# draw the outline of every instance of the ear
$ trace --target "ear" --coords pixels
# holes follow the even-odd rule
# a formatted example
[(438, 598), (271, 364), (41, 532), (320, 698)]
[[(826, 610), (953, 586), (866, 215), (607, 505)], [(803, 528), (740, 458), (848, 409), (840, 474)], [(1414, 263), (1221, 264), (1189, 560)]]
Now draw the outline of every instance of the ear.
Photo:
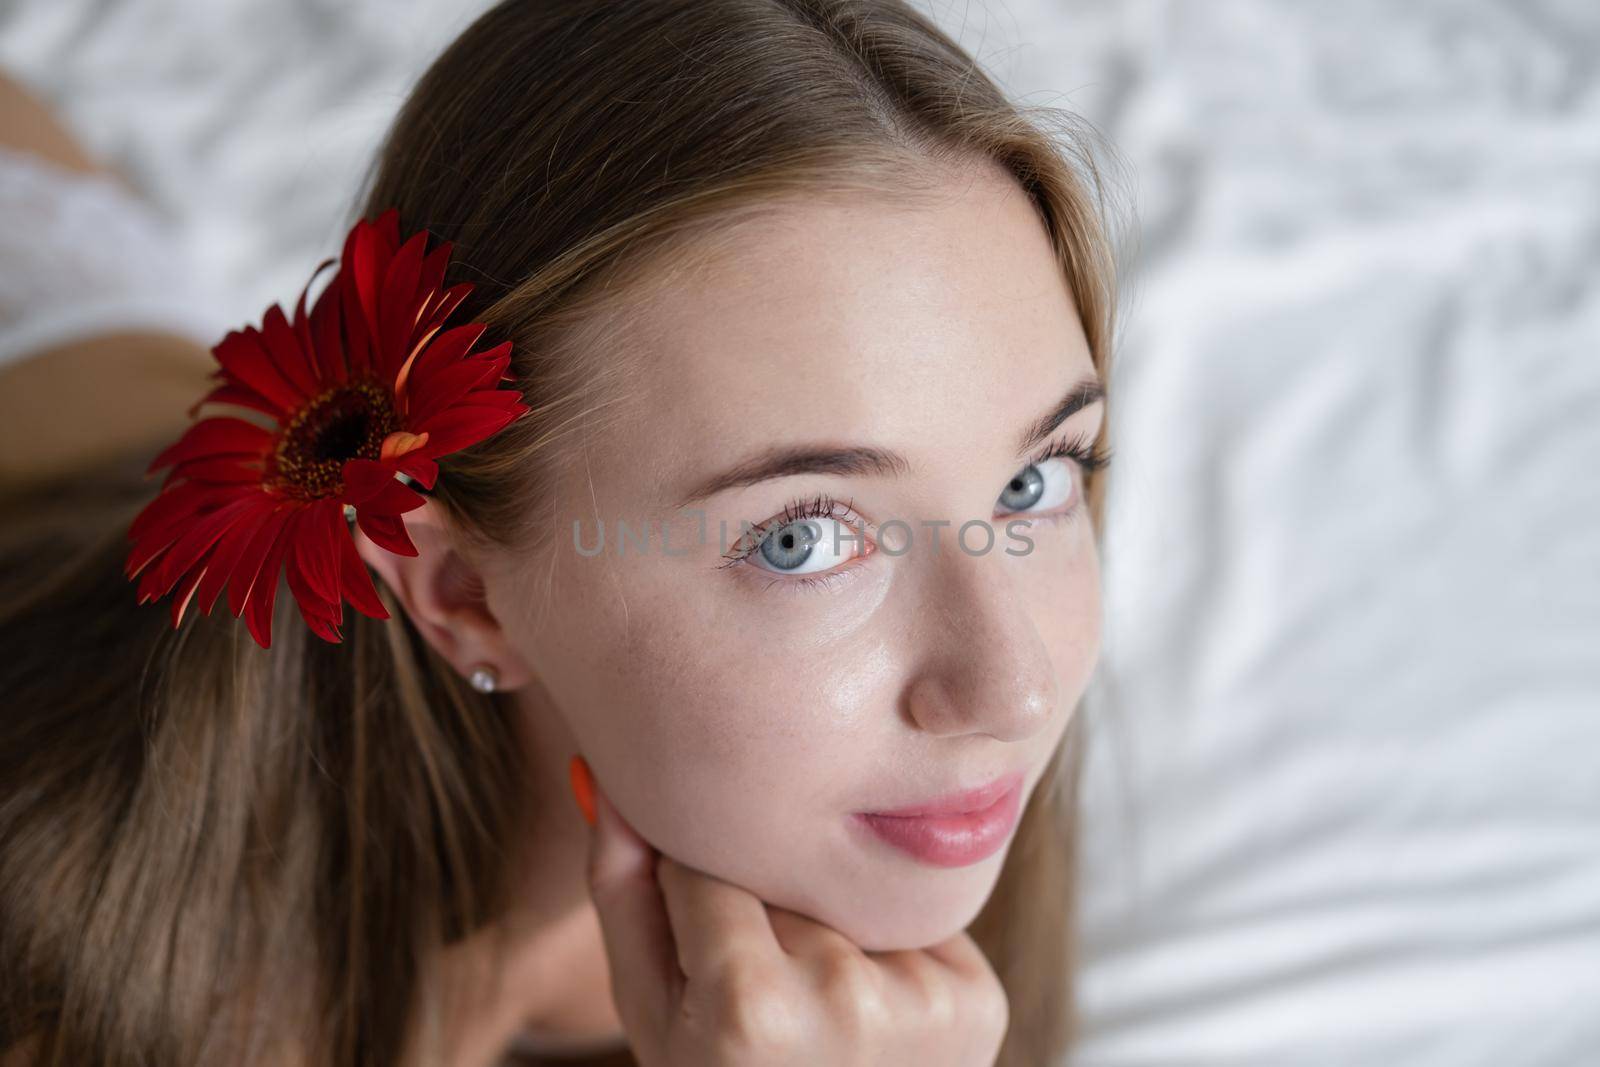
[(465, 678), (479, 666), (487, 664), (496, 672), (500, 691), (525, 686), (533, 677), (486, 602), (484, 576), (451, 545), (443, 510), (431, 497), (423, 505), (400, 516), (419, 555), (402, 556), (376, 545), (357, 525), (351, 529), (359, 556), (381, 576), (421, 635)]

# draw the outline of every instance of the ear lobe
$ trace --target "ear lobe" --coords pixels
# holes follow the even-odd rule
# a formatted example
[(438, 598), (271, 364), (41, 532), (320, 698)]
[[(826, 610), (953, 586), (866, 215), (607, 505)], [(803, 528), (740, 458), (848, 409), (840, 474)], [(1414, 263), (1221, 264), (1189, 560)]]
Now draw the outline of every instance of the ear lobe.
[(408, 558), (376, 545), (357, 525), (350, 529), (359, 555), (388, 586), (419, 633), (465, 678), (477, 667), (486, 663), (495, 668), (502, 691), (524, 685), (531, 677), (486, 602), (484, 576), (454, 548), (442, 508), (430, 497), (423, 505), (400, 516), (419, 555)]

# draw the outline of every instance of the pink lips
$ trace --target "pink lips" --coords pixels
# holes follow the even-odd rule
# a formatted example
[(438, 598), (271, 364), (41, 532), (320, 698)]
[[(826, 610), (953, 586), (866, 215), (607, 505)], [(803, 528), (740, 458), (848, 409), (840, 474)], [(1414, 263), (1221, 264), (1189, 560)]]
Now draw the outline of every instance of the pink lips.
[(1005, 843), (1015, 825), (1020, 808), (1023, 773), (1015, 772), (979, 789), (888, 812), (856, 813), (852, 817), (882, 839), (927, 864), (943, 867), (959, 867), (976, 863), (998, 851)]

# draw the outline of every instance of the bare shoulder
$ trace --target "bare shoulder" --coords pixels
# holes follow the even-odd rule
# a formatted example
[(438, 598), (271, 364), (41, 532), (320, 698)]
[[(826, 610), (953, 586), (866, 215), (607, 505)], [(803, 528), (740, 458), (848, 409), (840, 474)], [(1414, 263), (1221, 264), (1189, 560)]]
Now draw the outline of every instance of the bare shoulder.
[(68, 169), (89, 172), (99, 172), (105, 169), (91, 157), (45, 102), (15, 78), (0, 69), (0, 144), (28, 151)]
[(151, 449), (176, 438), (191, 422), (187, 411), (216, 384), (210, 376), (218, 367), (208, 349), (186, 337), (157, 332), (105, 333), (32, 354), (0, 366), (0, 490), (63, 474), (134, 449)]
[[(181, 431), (187, 422), (186, 409), (209, 390), (208, 375), (217, 368), (208, 350), (189, 338), (156, 331), (107, 333), (35, 352), (24, 358), (0, 364), (0, 490), (60, 473)], [(0, 144), (29, 152), (69, 170), (121, 176), (96, 162), (45, 102), (19, 80), (0, 69)]]

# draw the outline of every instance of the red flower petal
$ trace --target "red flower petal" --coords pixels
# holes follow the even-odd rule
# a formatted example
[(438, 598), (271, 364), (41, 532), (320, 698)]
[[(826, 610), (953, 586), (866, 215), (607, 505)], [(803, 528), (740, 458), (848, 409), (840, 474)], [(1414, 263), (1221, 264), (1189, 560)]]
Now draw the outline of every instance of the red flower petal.
[(237, 619), (248, 606), (267, 556), (298, 507), (280, 505), (260, 520), (260, 526), (248, 544), (228, 581), (228, 594), (229, 610)]
[(290, 562), (291, 573), (300, 573), (312, 593), (322, 601), (330, 603), (336, 613), (339, 599), (339, 563), (335, 538), (344, 526), (343, 505), (332, 499), (316, 503), (306, 509), (299, 519)]
[(434, 414), (450, 407), (462, 400), (468, 393), (482, 389), (485, 385), (499, 380), (510, 357), (486, 360), (474, 357), (438, 372), (418, 382), (416, 394), (409, 408), (406, 419), (413, 425), (422, 425)]
[(303, 391), (297, 388), (281, 374), (262, 342), (260, 334), (251, 326), (240, 330), (231, 331), (212, 350), (213, 355), (231, 378), (255, 391), (287, 412), (293, 412), (307, 399)]
[(423, 308), (417, 301), (417, 288), (427, 236), (426, 231), (418, 231), (401, 247), (388, 268), (379, 295), (379, 348), (386, 360), (377, 366), (381, 378), (392, 381), (398, 366), (397, 356), (405, 351)]
[(395, 468), (383, 463), (363, 458), (347, 460), (340, 473), (345, 487), (340, 499), (343, 503), (360, 506), (383, 490), (387, 484), (395, 484)]
[[(360, 378), (370, 373), (373, 362), (372, 343), (365, 313), (361, 306), (358, 288), (342, 268), (335, 285), (338, 292), (339, 311), (344, 337), (343, 351), (351, 378)], [(347, 252), (346, 264), (350, 262)]]
[(320, 391), (320, 381), (309, 362), (307, 354), (301, 349), (299, 337), (290, 325), (284, 312), (276, 303), (265, 311), (261, 336), (263, 346), (274, 359), (276, 370), (303, 396), (310, 397)]
[(395, 431), (385, 437), (380, 446), (380, 461), (386, 463), (395, 463), (403, 456), (412, 452), (421, 450), (427, 443), (428, 437), (427, 433), (416, 434), (406, 431)]
[(218, 387), (189, 408), (187, 414), (192, 418), (201, 406), (208, 403), (225, 404), (244, 407), (263, 412), (271, 416), (280, 423), (287, 420), (289, 413), (285, 409), (245, 386), (237, 384), (227, 384)]
[[(207, 483), (184, 483), (163, 490), (132, 520), (127, 536), (142, 548), (148, 544), (156, 552), (175, 536), (180, 527), (193, 520), (195, 516), (212, 510), (241, 495), (241, 489), (236, 486)], [(130, 560), (126, 575), (133, 578), (143, 564), (135, 564)]]
[(311, 313), (310, 332), (313, 338), (313, 351), (320, 366), (324, 380), (333, 383), (341, 383), (349, 379), (349, 366), (342, 340), (342, 310), (341, 303), (344, 287), (336, 279), (320, 293)]
[[(245, 613), (247, 625), (252, 635), (263, 648), (270, 648), (272, 611), (279, 583), (279, 572), (284, 557), (293, 540), (287, 523), (285, 530), (277, 537), (273, 539), (249, 595)], [(299, 509), (290, 512), (290, 521), (301, 513)]]
[(488, 328), (483, 323), (471, 323), (449, 329), (439, 334), (429, 346), (410, 360), (397, 376), (395, 387), (397, 393), (408, 389), (407, 380), (423, 380), (459, 362)]
[(227, 416), (217, 416), (204, 419), (190, 426), (178, 440), (155, 457), (146, 470), (148, 474), (168, 465), (194, 458), (213, 458), (219, 454), (242, 456), (263, 456), (272, 449), (275, 435), (260, 427), (243, 419)]
[[(318, 636), (331, 643), (342, 643), (342, 634), (337, 626), (342, 616), (319, 616), (309, 609), (304, 601), (297, 601), (301, 609), (301, 614), (309, 629)], [(291, 571), (291, 592), (293, 592), (294, 578)]]
[(259, 460), (243, 460), (239, 456), (226, 455), (222, 456), (211, 456), (179, 463), (171, 473), (171, 477), (218, 483), (259, 483), (263, 474), (263, 467)]
[(424, 314), (424, 320), (430, 324), (437, 324), (448, 318), (460, 304), (473, 290), (474, 286), (470, 283), (459, 283), (443, 293), (438, 299)]
[(135, 519), (136, 530), (130, 525), (129, 538), (133, 543), (123, 569), (127, 577), (134, 578), (193, 527), (198, 518), (215, 513), (221, 506), (251, 495), (254, 491), (236, 486), (193, 483), (179, 487), (192, 492), (162, 491)]
[[(434, 248), (424, 259), (419, 277), (418, 291), (429, 295), (430, 302), (436, 303), (434, 296), (442, 286), (453, 244), (447, 240), (442, 240), (436, 244)], [(425, 310), (424, 318), (430, 317)]]
[(420, 333), (410, 353), (395, 375), (392, 391), (397, 399), (397, 409), (407, 421), (411, 421), (412, 398), (419, 386), (418, 380), (419, 362), (426, 355), (430, 370), (423, 378), (446, 369), (460, 361), (486, 327), (482, 324), (470, 324), (434, 337), (437, 327)]
[(404, 421), (408, 421), (413, 391), (410, 378), (416, 359), (425, 351), (437, 332), (437, 328), (432, 328), (418, 333), (407, 357), (402, 363), (393, 380), (391, 392), (395, 399), (395, 409)]
[(325, 268), (335, 263), (334, 258), (324, 260), (313, 272), (302, 291), (296, 305), (293, 327), (296, 337), (316, 380), (321, 383), (329, 378), (325, 358), (318, 358), (337, 354), (337, 342), (332, 348), (319, 353), (312, 326), (306, 311), (306, 303), (310, 287)]
[(397, 460), (397, 469), (415, 479), (426, 489), (432, 489), (435, 485), (439, 469), (437, 462), (421, 453), (409, 453)]
[(233, 576), (245, 552), (274, 506), (274, 502), (263, 493), (254, 511), (233, 524), (212, 551), (206, 564), (204, 578), (198, 585), (196, 606), (201, 613), (209, 615), (220, 592)]
[[(302, 617), (311, 631), (318, 636), (332, 643), (339, 643), (343, 640), (338, 626), (342, 621), (342, 608), (336, 605), (331, 607), (307, 586), (307, 580), (298, 567), (291, 565), (287, 571), (288, 584), (299, 608)], [(290, 559), (295, 557), (291, 552)]]
[(186, 609), (192, 598), (194, 593), (207, 571), (206, 565), (202, 563), (189, 572), (178, 585), (171, 603), (170, 612), (173, 628), (179, 626)]
[(358, 509), (357, 514), (357, 523), (362, 532), (378, 546), (400, 555), (414, 557), (420, 553), (411, 541), (401, 518), (397, 515), (377, 515)]
[(391, 477), (379, 492), (357, 506), (358, 518), (362, 513), (377, 516), (396, 515), (414, 510), (424, 505), (427, 500), (414, 490)]
[(166, 550), (159, 560), (142, 575), (139, 586), (139, 601), (165, 596), (188, 569), (196, 563), (241, 515), (257, 504), (255, 496), (246, 496), (227, 504), (190, 525)]
[(331, 602), (315, 584), (317, 579), (306, 570), (305, 562), (317, 554), (318, 550), (307, 550), (306, 543), (310, 536), (308, 520), (301, 524), (302, 528), (293, 540), (294, 546), (287, 555), (288, 563), (286, 574), (290, 590), (298, 605), (303, 619), (314, 633), (328, 641), (337, 643), (342, 639), (339, 630), (343, 614), (336, 587)]
[(521, 413), (496, 407), (458, 406), (436, 416), (425, 426), (418, 428), (431, 434), (426, 451), (433, 456), (445, 455), (465, 448), (496, 433)]
[(340, 546), (340, 580), (343, 593), (357, 611), (375, 619), (386, 619), (391, 616), (379, 598), (371, 576), (356, 547), (354, 540), (346, 527), (341, 530), (338, 539)]
[(346, 260), (368, 331), (376, 340), (381, 338), (378, 300), (381, 286), (399, 246), (398, 223), (398, 210), (390, 207), (371, 223), (358, 222), (351, 232), (351, 239), (347, 241), (347, 255)]

